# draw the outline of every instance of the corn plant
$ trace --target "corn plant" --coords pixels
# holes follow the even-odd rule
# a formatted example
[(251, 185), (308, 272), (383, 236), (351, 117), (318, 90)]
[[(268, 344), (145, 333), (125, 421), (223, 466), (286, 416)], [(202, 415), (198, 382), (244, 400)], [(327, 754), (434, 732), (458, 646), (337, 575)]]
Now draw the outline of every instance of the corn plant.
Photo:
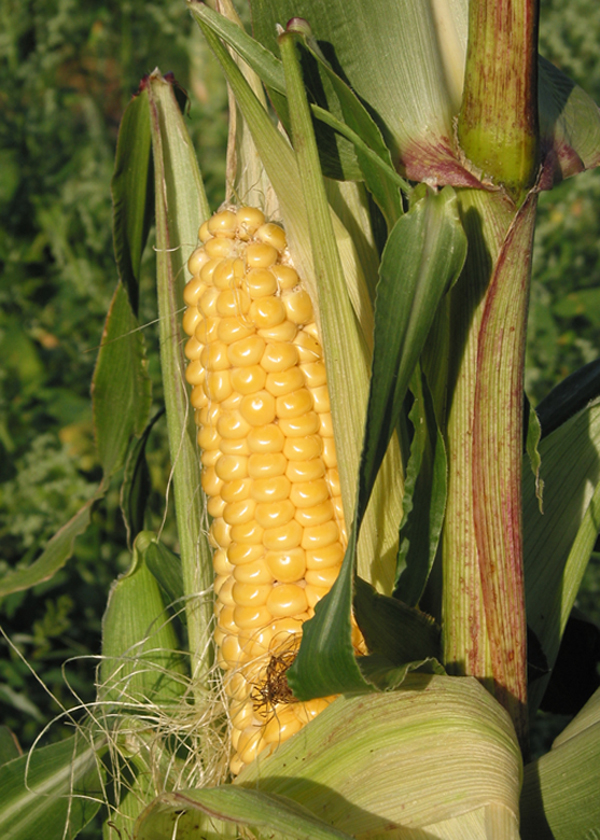
[[(32, 586), (61, 568), (114, 474), (123, 469), (122, 505), (132, 545), (132, 567), (112, 587), (105, 616), (97, 701), (83, 719), (65, 709), (76, 729), (73, 738), (18, 757), (10, 741), (2, 746), (0, 823), (7, 838), (74, 837), (104, 804), (104, 836), (155, 840), (229, 837), (336, 838), (585, 838), (600, 830), (600, 694), (595, 693), (544, 756), (531, 761), (528, 729), (544, 698), (573, 604), (599, 529), (600, 389), (596, 362), (563, 382), (532, 411), (522, 388), (532, 242), (538, 194), (554, 183), (600, 163), (600, 112), (583, 91), (537, 54), (537, 0), (372, 1), (252, 0), (253, 36), (245, 30), (229, 0), (206, 4), (190, 0), (190, 11), (222, 67), (230, 90), (227, 200), (212, 216), (185, 124), (184, 91), (157, 70), (144, 78), (122, 121), (113, 182), (115, 250), (119, 276), (92, 382), (97, 444), (105, 475), (94, 499), (56, 535), (36, 564), (1, 581), (1, 593)], [(161, 363), (172, 470), (168, 499), (177, 516), (177, 551), (144, 527), (146, 442), (155, 421), (138, 315), (140, 260), (154, 218)]]

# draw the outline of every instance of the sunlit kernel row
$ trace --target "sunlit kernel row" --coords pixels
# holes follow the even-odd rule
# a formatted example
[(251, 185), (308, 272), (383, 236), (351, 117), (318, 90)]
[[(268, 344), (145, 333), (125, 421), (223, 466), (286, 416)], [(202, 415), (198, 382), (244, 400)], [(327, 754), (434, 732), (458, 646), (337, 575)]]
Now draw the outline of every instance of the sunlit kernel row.
[(208, 513), (212, 518), (209, 539), (214, 549), (216, 640), (219, 664), (225, 671), (225, 686), (230, 699), (233, 754), (230, 771), (235, 774), (262, 752), (270, 752), (326, 707), (332, 698), (302, 703), (293, 700), (282, 677), (297, 648), (303, 623), (314, 614), (314, 607), (335, 581), (343, 558), (346, 538), (325, 367), (311, 301), (290, 261), (284, 229), (266, 221), (260, 209), (246, 207), (215, 213), (198, 231), (202, 245), (192, 253), (187, 264), (192, 277), (185, 287), (183, 327), (189, 338), (184, 349), (189, 362), (186, 372), (197, 425), (202, 465), (202, 486), (208, 498)]

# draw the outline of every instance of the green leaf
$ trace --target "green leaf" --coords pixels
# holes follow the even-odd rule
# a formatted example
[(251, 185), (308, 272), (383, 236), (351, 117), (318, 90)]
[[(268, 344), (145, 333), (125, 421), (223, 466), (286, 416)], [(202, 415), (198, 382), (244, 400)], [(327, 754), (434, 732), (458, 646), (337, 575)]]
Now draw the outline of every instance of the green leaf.
[(195, 153), (170, 82), (155, 71), (148, 79), (147, 93), (149, 100), (154, 162), (156, 207), (157, 274), (161, 365), (167, 417), (167, 426), (173, 473), (175, 506), (183, 576), (190, 650), (192, 654), (192, 672), (199, 675), (195, 684), (200, 695), (203, 691), (202, 680), (208, 679), (210, 648), (207, 642), (213, 617), (211, 597), (199, 595), (210, 590), (213, 577), (211, 554), (203, 529), (201, 497), (199, 493), (201, 475), (196, 443), (196, 429), (186, 386), (181, 317), (184, 284), (190, 278), (186, 262), (196, 246), (199, 226), (210, 214)]
[(595, 837), (600, 823), (600, 798), (598, 794), (598, 781), (600, 774), (600, 689), (593, 696), (579, 714), (556, 739), (550, 752), (526, 766), (521, 797), (521, 840), (576, 840)]
[(143, 537), (149, 541), (145, 551), (145, 557), (146, 565), (158, 582), (165, 594), (169, 605), (180, 606), (184, 595), (183, 577), (180, 558), (172, 552), (151, 533), (147, 532)]
[(536, 485), (536, 496), (538, 500), (540, 512), (543, 512), (543, 482), (540, 477), (541, 457), (539, 451), (539, 445), (542, 435), (542, 427), (537, 412), (530, 404), (525, 396), (526, 451), (531, 469), (535, 479)]
[[(297, 734), (277, 748), (275, 753), (246, 767), (237, 778), (234, 786), (287, 796), (328, 821), (332, 826), (358, 839), (412, 836), (426, 838), (518, 840), (518, 800), (522, 771), (520, 751), (507, 713), (475, 679), (409, 674), (398, 691), (338, 698)], [(486, 829), (484, 817), (490, 818), (499, 808), (507, 817), (495, 832), (493, 822)]]
[(148, 421), (151, 402), (151, 381), (148, 376), (144, 340), (124, 286), (119, 282), (112, 300), (105, 326), (92, 384), (93, 410), (94, 423), (98, 453), (103, 469), (105, 482), (123, 465), (130, 440), (135, 435), (141, 435)]
[(150, 129), (147, 96), (135, 95), (126, 109), (120, 125), (114, 171), (111, 186), (113, 205), (113, 236), (116, 260), (120, 279), (127, 290), (133, 311), (137, 315), (138, 308), (141, 259), (152, 220), (153, 210), (153, 190)]
[(185, 665), (178, 654), (179, 646), (171, 617), (165, 608), (158, 583), (145, 564), (145, 553), (151, 543), (145, 531), (136, 539), (131, 569), (113, 584), (103, 620), (102, 661), (100, 672), (101, 684), (98, 692), (102, 701), (111, 701), (134, 711), (145, 709), (147, 704), (166, 704), (177, 703), (185, 688)]
[(22, 751), (14, 734), (6, 725), (0, 725), (0, 766), (22, 755)]
[[(530, 472), (524, 471), (523, 492), (523, 529), (526, 594), (528, 622), (540, 641), (551, 669), (555, 663), (561, 639), (597, 536), (600, 517), (600, 404), (596, 401), (560, 426), (540, 443), (541, 466), (540, 474), (544, 484), (544, 514), (540, 513), (535, 492), (535, 483)], [(530, 690), (530, 706), (533, 710), (539, 705), (547, 683), (547, 679), (539, 679)]]
[(145, 453), (147, 442), (154, 425), (163, 414), (165, 410), (161, 409), (148, 424), (140, 437), (134, 439), (130, 447), (125, 464), (124, 474), (120, 494), (120, 504), (127, 531), (128, 545), (131, 549), (132, 544), (139, 532), (143, 530), (146, 506), (151, 488), (151, 479)]
[[(160, 795), (145, 811), (138, 822), (136, 840), (168, 840), (172, 835), (172, 825), (176, 820), (178, 840), (193, 840), (197, 838), (238, 837), (242, 827), (250, 831), (257, 840), (350, 840), (350, 835), (343, 833), (317, 817), (308, 809), (285, 796), (238, 788), (231, 785), (201, 790), (187, 790)], [(216, 820), (225, 823), (225, 834), (214, 833)]]
[(0, 580), (0, 597), (29, 588), (52, 578), (55, 573), (62, 568), (73, 553), (76, 538), (85, 532), (90, 522), (92, 508), (95, 502), (105, 494), (99, 490), (72, 518), (51, 538), (42, 554), (29, 567), (10, 570)]
[(447, 491), (447, 462), (444, 440), (437, 423), (430, 393), (426, 380), (417, 370), (412, 380), (414, 401), (409, 415), (414, 431), (406, 477), (403, 501), (404, 516), (400, 528), (400, 539), (398, 559), (398, 568), (402, 570), (393, 595), (410, 606), (416, 606), (422, 596), (434, 562), (441, 534), (445, 510)]
[(538, 405), (536, 411), (541, 425), (542, 435), (544, 438), (600, 395), (600, 360), (595, 360), (584, 366), (560, 382)]
[(0, 767), (0, 834), (4, 840), (31, 840), (36, 837), (48, 840), (63, 840), (75, 837), (97, 812), (103, 799), (103, 783), (99, 757), (104, 745), (93, 743), (80, 734), (51, 745), (34, 750), (28, 755), (21, 756)]

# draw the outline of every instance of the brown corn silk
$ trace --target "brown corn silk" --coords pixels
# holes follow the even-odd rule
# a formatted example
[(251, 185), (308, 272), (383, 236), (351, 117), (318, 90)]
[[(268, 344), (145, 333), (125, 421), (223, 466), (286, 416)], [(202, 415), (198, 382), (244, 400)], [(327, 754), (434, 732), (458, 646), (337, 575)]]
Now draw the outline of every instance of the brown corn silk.
[[(234, 775), (261, 753), (270, 753), (328, 705), (333, 697), (298, 703), (293, 697), (284, 676), (299, 646), (303, 622), (313, 616), (315, 605), (336, 580), (344, 554), (346, 537), (324, 361), (311, 301), (293, 266), (282, 227), (266, 222), (262, 211), (251, 207), (221, 209), (199, 228), (200, 245), (187, 261), (192, 278), (184, 288), (187, 369), (202, 461), (202, 485), (207, 497), (215, 581), (215, 640), (229, 705), (234, 753), (229, 767)], [(361, 646), (360, 632), (355, 628), (357, 650)]]

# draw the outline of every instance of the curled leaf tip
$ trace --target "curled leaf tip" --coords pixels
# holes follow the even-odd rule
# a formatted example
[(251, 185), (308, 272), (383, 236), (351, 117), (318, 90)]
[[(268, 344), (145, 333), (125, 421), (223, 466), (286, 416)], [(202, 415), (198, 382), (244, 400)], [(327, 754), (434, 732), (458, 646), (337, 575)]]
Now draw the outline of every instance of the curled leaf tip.
[(286, 29), (289, 32), (294, 32), (308, 37), (312, 37), (312, 30), (308, 21), (300, 17), (293, 17), (288, 21)]

